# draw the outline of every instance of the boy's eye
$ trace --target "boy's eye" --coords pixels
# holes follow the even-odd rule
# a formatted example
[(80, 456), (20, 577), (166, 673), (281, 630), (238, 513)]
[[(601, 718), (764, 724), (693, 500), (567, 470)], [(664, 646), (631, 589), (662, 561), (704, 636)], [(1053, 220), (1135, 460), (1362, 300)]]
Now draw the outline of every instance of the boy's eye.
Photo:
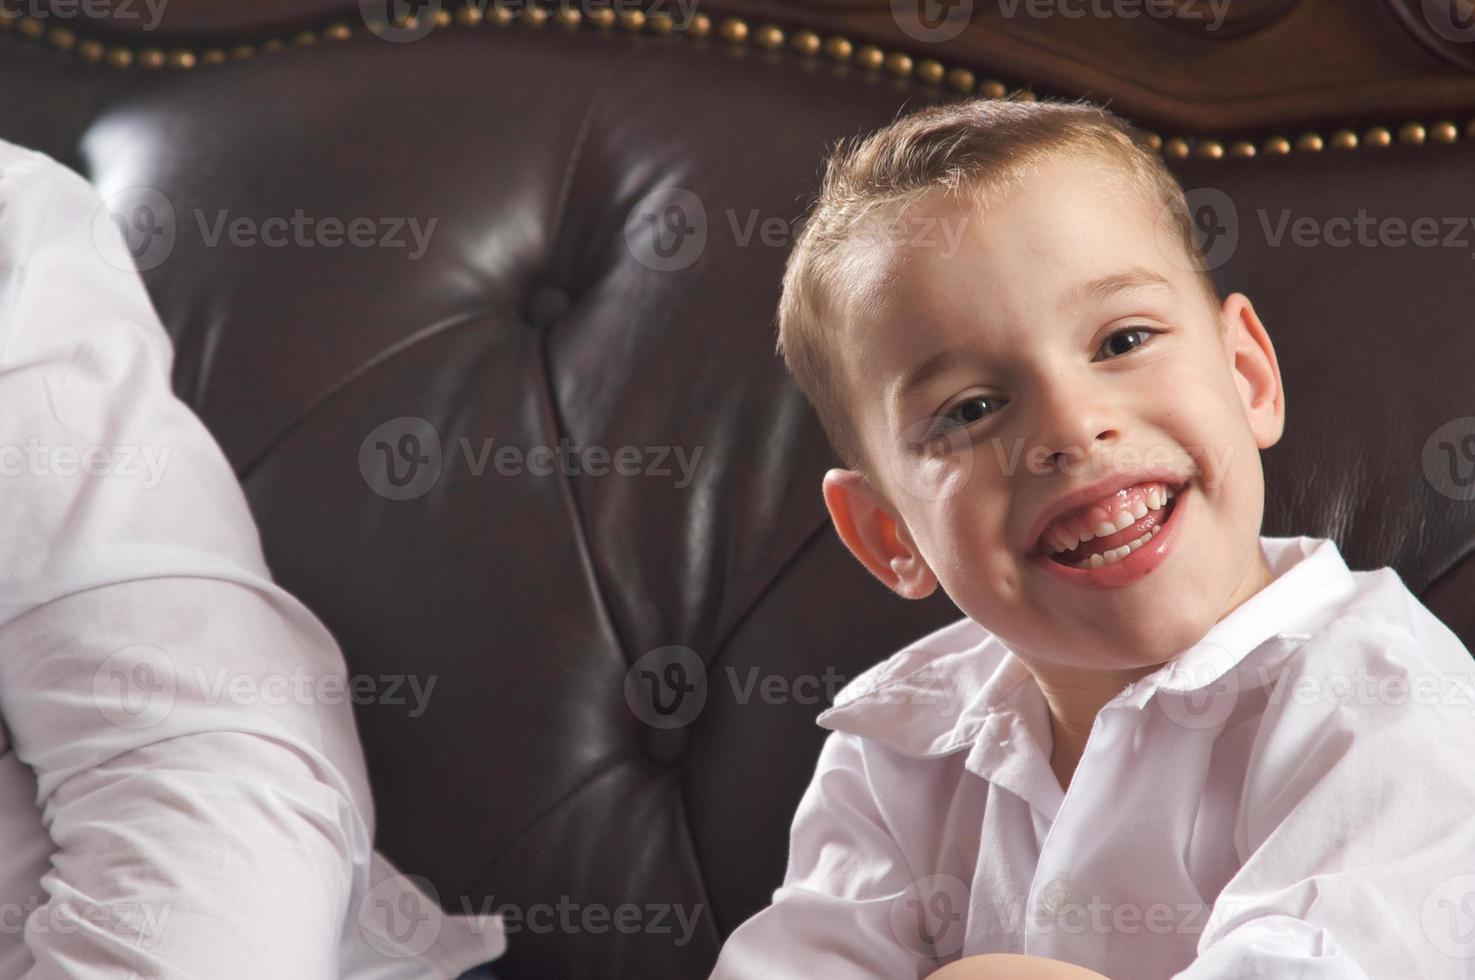
[(929, 437), (936, 438), (954, 429), (968, 426), (995, 412), (1005, 404), (1005, 399), (990, 396), (979, 395), (969, 397), (959, 402), (941, 416), (934, 425)]
[(1125, 328), (1114, 333), (1102, 344), (1101, 351), (1103, 356), (1097, 359), (1107, 359), (1125, 354), (1147, 342), (1148, 337), (1160, 331), (1141, 326), (1134, 326)]

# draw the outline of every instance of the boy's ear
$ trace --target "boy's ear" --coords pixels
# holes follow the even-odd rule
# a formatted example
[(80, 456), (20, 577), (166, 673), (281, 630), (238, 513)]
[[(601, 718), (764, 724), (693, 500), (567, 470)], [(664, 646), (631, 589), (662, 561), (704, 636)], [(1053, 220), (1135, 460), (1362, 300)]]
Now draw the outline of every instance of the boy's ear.
[(1269, 335), (1248, 298), (1243, 293), (1233, 293), (1224, 300), (1221, 316), (1225, 330), (1225, 342), (1231, 356), (1235, 382), (1252, 431), (1260, 449), (1269, 448), (1278, 442), (1283, 432), (1285, 409), (1283, 386), (1276, 356)]
[(891, 511), (888, 504), (863, 475), (853, 470), (836, 468), (828, 471), (823, 480), (823, 494), (826, 505), (839, 536), (857, 560), (889, 588), (905, 598), (920, 599), (927, 597), (937, 588), (938, 580), (917, 549), (906, 528)]

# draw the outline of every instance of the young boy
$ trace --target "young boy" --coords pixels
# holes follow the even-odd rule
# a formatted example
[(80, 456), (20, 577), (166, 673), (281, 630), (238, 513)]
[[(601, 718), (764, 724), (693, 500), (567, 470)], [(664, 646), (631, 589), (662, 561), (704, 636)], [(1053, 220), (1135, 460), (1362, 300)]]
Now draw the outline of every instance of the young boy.
[(1389, 569), (1351, 573), (1331, 539), (1261, 537), (1264, 485), (1258, 452), (1280, 439), (1286, 406), (1274, 348), (1248, 297), (1220, 299), (1201, 262), (1180, 186), (1135, 131), (1104, 110), (1083, 104), (978, 100), (926, 109), (837, 149), (785, 273), (779, 347), (846, 466), (827, 473), (822, 492), (838, 534), (859, 561), (898, 595), (919, 600), (941, 586), (968, 618), (924, 638), (853, 680), (818, 719), (830, 733), (793, 823), (787, 874), (771, 905), (740, 926), (725, 945), (713, 978), (1085, 978), (1122, 980), (1470, 978), (1475, 975), (1475, 779), (1471, 778), (1470, 654)]

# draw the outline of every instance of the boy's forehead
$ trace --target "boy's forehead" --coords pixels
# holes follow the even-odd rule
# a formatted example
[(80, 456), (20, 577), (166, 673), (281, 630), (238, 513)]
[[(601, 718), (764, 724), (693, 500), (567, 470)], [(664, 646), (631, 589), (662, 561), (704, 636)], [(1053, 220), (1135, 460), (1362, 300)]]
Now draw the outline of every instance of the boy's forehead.
[(1020, 177), (1010, 188), (979, 203), (940, 194), (923, 198), (894, 220), (888, 235), (859, 241), (850, 260), (851, 281), (845, 317), (853, 349), (865, 350), (878, 331), (906, 333), (909, 344), (932, 325), (955, 325), (986, 309), (1002, 317), (1037, 315), (1083, 297), (1099, 279), (1131, 273), (1177, 282), (1184, 260), (1170, 261), (1169, 248), (1182, 250), (1148, 196), (1094, 161), (1065, 157), (1045, 161)]

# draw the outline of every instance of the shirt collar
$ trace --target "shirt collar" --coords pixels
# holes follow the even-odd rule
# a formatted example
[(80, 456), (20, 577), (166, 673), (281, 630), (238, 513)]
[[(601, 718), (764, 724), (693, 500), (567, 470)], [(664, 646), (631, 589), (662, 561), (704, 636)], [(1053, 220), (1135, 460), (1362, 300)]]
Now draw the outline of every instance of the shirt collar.
[[(1004, 732), (1013, 731), (1015, 721), (1038, 727), (1040, 711), (1048, 711), (1027, 667), (999, 639), (967, 618), (922, 639), (852, 680), (816, 720), (820, 726), (869, 738), (914, 759), (939, 757), (972, 746), (985, 726)], [(1274, 580), (1218, 621), (1198, 643), (1123, 690), (1107, 707), (1143, 707), (1157, 691), (1184, 693), (1210, 686), (1262, 644), (1279, 636), (1302, 639), (1319, 630), (1354, 593), (1354, 580), (1334, 541), (1326, 538), (1260, 536), (1259, 542)]]

